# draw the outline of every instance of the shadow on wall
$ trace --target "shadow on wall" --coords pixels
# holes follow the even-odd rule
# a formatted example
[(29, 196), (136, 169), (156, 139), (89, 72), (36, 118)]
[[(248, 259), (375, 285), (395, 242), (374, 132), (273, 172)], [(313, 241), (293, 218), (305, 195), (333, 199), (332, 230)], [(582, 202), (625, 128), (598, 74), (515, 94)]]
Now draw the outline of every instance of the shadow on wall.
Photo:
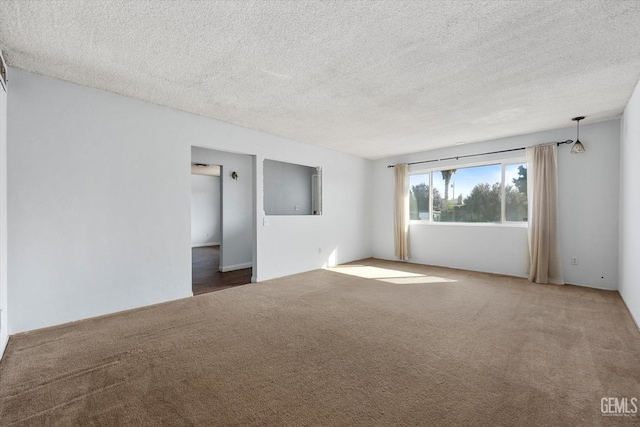
[(338, 247), (336, 247), (331, 253), (322, 267), (324, 269), (337, 266), (338, 252)]

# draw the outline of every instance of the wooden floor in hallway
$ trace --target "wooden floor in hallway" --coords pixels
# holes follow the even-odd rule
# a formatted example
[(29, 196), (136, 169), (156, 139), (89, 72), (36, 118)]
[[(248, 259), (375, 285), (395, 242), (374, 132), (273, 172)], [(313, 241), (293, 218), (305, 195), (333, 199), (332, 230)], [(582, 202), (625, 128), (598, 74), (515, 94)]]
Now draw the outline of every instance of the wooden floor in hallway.
[(250, 283), (252, 274), (252, 268), (242, 269), (223, 273), (219, 271), (220, 259), (220, 246), (210, 246), (208, 247), (202, 247), (192, 248), (192, 288), (194, 296), (202, 294), (221, 290)]

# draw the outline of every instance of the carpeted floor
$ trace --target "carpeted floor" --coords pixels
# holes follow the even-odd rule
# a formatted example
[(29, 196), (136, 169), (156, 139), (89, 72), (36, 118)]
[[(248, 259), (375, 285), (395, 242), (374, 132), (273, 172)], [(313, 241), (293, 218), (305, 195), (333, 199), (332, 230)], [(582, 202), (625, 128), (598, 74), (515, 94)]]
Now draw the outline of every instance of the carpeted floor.
[(640, 423), (640, 418), (601, 416), (602, 397), (640, 397), (640, 335), (617, 293), (570, 286), (560, 287), (529, 284), (526, 280), (486, 274), (374, 260), (367, 260), (329, 270), (320, 270), (42, 330), (12, 337), (0, 367), (0, 425), (149, 425), (259, 426), (548, 425), (616, 425)]

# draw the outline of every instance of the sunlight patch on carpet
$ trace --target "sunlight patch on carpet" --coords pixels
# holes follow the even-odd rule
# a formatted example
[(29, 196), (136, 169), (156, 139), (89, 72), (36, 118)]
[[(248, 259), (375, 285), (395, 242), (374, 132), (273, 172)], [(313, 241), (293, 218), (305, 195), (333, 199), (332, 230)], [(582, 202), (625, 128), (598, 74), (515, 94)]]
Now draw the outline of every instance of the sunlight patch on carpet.
[(399, 270), (395, 270), (369, 266), (357, 265), (347, 265), (327, 269), (331, 271), (348, 275), (369, 279), (374, 279), (394, 284), (424, 284), (457, 282), (456, 280), (443, 278), (434, 276), (428, 276), (416, 273), (407, 272)]
[(441, 283), (445, 283), (458, 282), (455, 280), (449, 279), (433, 276), (422, 276), (420, 277), (406, 277), (392, 278), (378, 279), (378, 280), (394, 284), (426, 284)]

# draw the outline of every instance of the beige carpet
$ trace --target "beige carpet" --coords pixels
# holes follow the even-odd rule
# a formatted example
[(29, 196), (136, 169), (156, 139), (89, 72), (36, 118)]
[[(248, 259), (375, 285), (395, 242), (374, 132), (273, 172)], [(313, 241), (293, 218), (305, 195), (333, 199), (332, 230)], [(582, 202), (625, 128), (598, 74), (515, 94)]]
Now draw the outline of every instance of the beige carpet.
[(454, 270), (372, 260), (358, 263), (370, 267), (343, 266), (330, 271), (316, 271), (24, 334), (12, 337), (0, 367), (0, 425), (149, 425), (291, 426), (514, 425), (606, 425), (639, 424), (640, 418), (601, 416), (601, 397), (640, 397), (640, 335), (617, 293), (570, 286), (560, 287), (529, 284), (526, 280)]

